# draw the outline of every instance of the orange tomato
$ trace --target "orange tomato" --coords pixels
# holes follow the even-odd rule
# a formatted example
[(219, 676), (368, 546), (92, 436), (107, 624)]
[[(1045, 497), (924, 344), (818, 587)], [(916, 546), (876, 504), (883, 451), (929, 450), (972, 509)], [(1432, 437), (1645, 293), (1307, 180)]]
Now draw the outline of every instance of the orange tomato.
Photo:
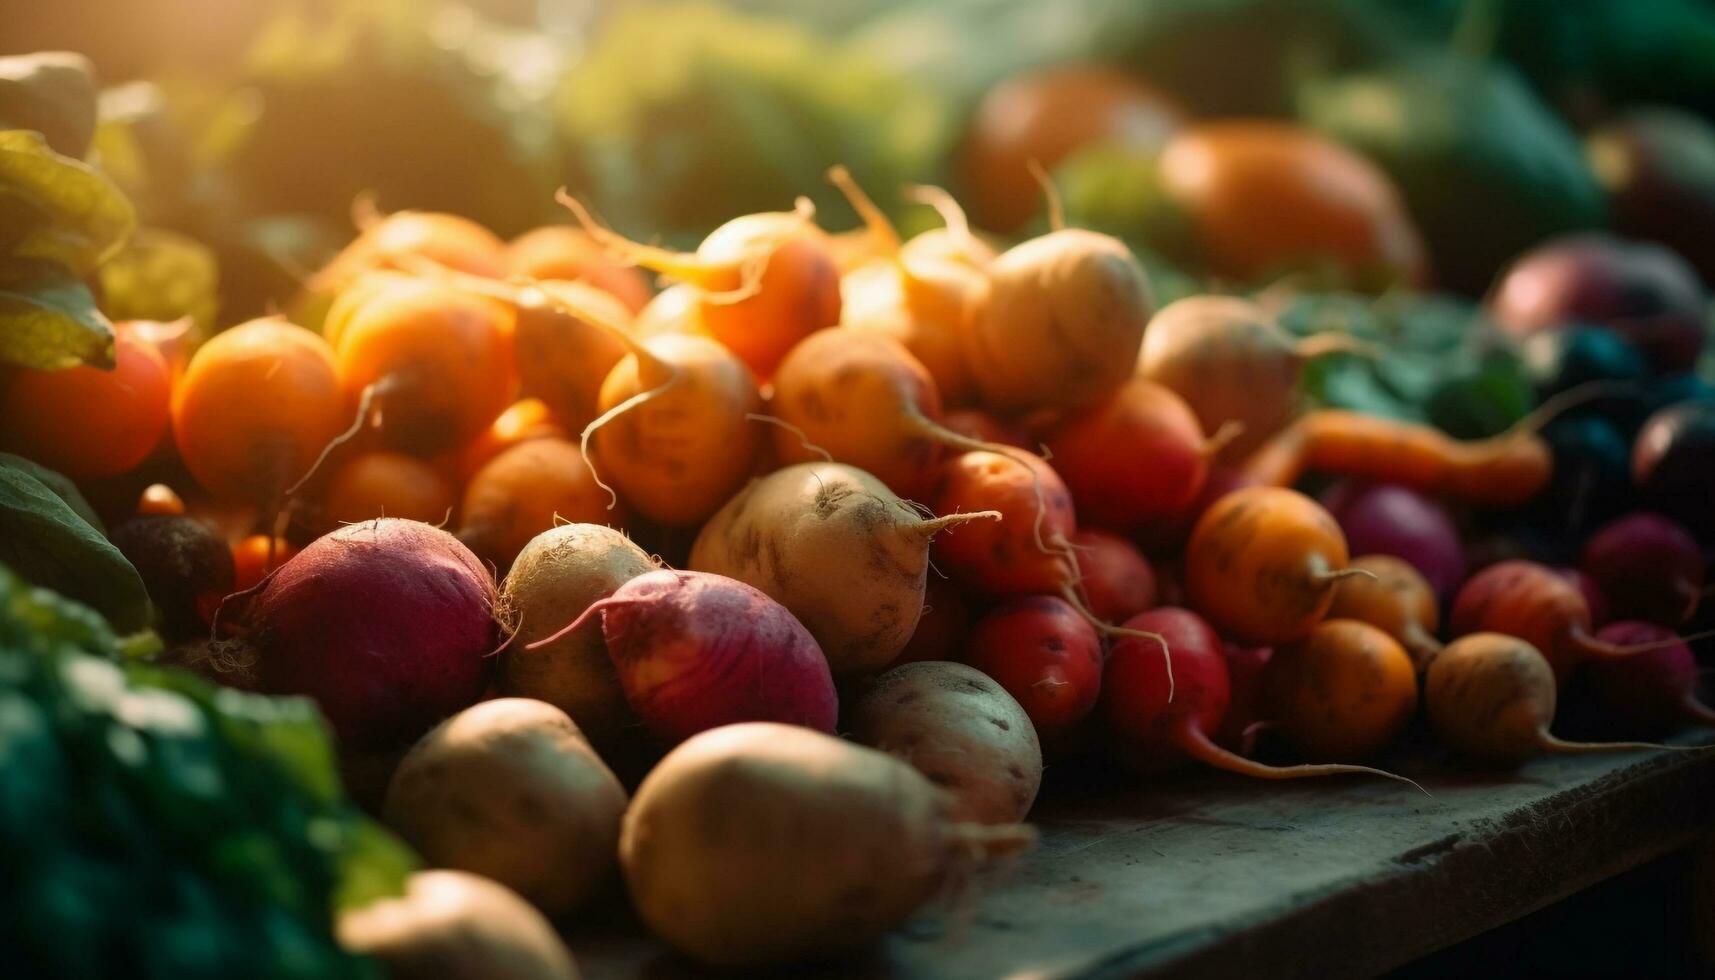
[(115, 366), (111, 371), (84, 366), (55, 371), (19, 369), (0, 375), (0, 450), (14, 452), (76, 479), (114, 476), (132, 470), (152, 454), (167, 428), (171, 390), (171, 369), (157, 348), (136, 334), (126, 322), (115, 325)]

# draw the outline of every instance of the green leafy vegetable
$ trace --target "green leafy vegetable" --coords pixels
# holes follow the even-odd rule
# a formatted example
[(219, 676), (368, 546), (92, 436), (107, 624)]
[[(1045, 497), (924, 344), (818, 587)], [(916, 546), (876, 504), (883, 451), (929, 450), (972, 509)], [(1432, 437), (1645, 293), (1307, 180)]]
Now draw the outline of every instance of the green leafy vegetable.
[(32, 583), (77, 598), (100, 610), (118, 628), (129, 632), (148, 626), (149, 606), (144, 584), (134, 567), (63, 495), (36, 474), (40, 468), (9, 455), (0, 454), (0, 560)]
[(117, 661), (118, 640), (93, 611), (26, 584), (0, 565), (0, 874), (9, 885), (0, 892), (0, 939), (10, 969), (47, 980), (111, 976), (195, 980), (243, 976), (269, 980), (369, 980), (380, 975), (374, 963), (343, 952), (332, 935), (333, 915), (346, 902), (398, 893), (417, 862), (402, 844), (356, 810), (340, 789), (326, 724), (307, 700), (267, 698), (216, 687), (184, 671)]
[(17, 260), (9, 261), (0, 256), (0, 361), (43, 370), (56, 370), (83, 364), (111, 369), (115, 358), (113, 326), (106, 316), (99, 311), (90, 289), (63, 267), (50, 262)]
[(21, 470), (41, 483), (58, 496), (79, 516), (99, 532), (105, 534), (105, 527), (100, 517), (87, 501), (71, 479), (55, 471), (20, 456), (8, 453), (0, 453), (0, 466), (10, 466)]
[(0, 234), (6, 253), (19, 258), (44, 260), (59, 263), (78, 276), (86, 275), (120, 247), (135, 227), (137, 217), (128, 199), (110, 179), (86, 163), (55, 153), (40, 133), (24, 130), (0, 131), (0, 217), (7, 222)]

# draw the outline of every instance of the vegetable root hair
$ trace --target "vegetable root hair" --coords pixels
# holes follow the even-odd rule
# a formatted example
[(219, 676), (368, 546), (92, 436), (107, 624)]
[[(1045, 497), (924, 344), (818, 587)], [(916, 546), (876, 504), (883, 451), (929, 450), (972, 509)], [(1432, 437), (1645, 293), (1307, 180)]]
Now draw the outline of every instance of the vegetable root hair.
[(1282, 780), (1344, 774), (1377, 776), (1409, 784), (1427, 796), (1432, 796), (1423, 786), (1408, 777), (1377, 768), (1358, 765), (1329, 763), (1286, 766), (1272, 766), (1242, 757), (1216, 745), (1207, 734), (1197, 728), (1188, 715), (1174, 729), (1173, 739), (1176, 746), (1197, 761), (1210, 766), (1254, 778), (1273, 780)]
[(1637, 741), (1593, 742), (1577, 742), (1560, 739), (1544, 728), (1537, 732), (1537, 744), (1544, 751), (1559, 754), (1585, 754), (1616, 751), (1653, 751), (1658, 750), (1681, 751), (1695, 751), (1715, 748), (1707, 745), (1679, 746)]
[(778, 427), (791, 433), (798, 437), (801, 447), (807, 451), (821, 456), (824, 462), (835, 462), (831, 453), (824, 448), (810, 441), (808, 435), (802, 428), (775, 416), (762, 413), (746, 413), (744, 417), (747, 421), (761, 422)]
[(1646, 653), (1679, 645), (1692, 643), (1715, 636), (1715, 628), (1684, 635), (1674, 635), (1655, 640), (1631, 644), (1616, 644), (1584, 634), (1575, 635), (1574, 641), (1581, 652), (1591, 659), (1601, 660), (1622, 659), (1633, 655)]
[(933, 208), (941, 218), (948, 233), (961, 243), (972, 243), (974, 239), (966, 214), (951, 193), (938, 186), (922, 184), (911, 184), (904, 189), (904, 194), (909, 201)]
[(594, 483), (609, 495), (607, 509), (611, 511), (617, 506), (618, 498), (616, 491), (601, 479), (593, 454), (590, 450), (590, 441), (596, 431), (620, 416), (664, 394), (682, 381), (685, 375), (682, 369), (653, 358), (654, 362), (672, 372), (667, 380), (656, 386), (631, 396), (608, 410), (586, 425), (580, 435), (579, 448)]
[[(1099, 632), (1107, 636), (1119, 638), (1128, 637), (1152, 641), (1160, 646), (1168, 685), (1167, 703), (1171, 704), (1177, 691), (1170, 647), (1165, 636), (1159, 633), (1111, 624), (1099, 618), (1089, 607), (1076, 582), (1069, 578), (1063, 585), (1059, 595)], [(1064, 554), (1073, 569), (1077, 566), (1070, 556), (1069, 543)]]
[(1037, 158), (1032, 157), (1026, 161), (1027, 169), (1042, 191), (1047, 208), (1049, 230), (1054, 233), (1066, 229), (1066, 224), (1063, 201), (1056, 184)]

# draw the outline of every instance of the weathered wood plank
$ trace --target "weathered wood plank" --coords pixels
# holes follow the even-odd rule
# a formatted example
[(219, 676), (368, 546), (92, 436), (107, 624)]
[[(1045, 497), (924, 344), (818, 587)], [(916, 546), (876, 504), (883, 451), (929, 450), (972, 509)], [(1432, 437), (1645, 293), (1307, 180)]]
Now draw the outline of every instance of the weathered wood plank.
[[(1494, 927), (1689, 841), (1715, 826), (1715, 750), (1546, 758), (1508, 774), (1462, 774), (1430, 762), (1406, 768), (1434, 795), (1428, 797), (1404, 785), (1355, 778), (1264, 784), (1213, 774), (1154, 785), (1072, 785), (1041, 808), (1042, 846), (990, 889), (972, 914), (917, 924), (870, 954), (816, 970), (796, 969), (782, 975), (901, 980), (988, 980), (996, 977), (1101, 980), (1167, 975), (1191, 977), (1236, 975), (1241, 965), (1268, 964), (1270, 976), (1364, 977)], [(664, 980), (701, 974), (630, 927), (574, 933), (570, 939), (586, 975), (594, 980)]]

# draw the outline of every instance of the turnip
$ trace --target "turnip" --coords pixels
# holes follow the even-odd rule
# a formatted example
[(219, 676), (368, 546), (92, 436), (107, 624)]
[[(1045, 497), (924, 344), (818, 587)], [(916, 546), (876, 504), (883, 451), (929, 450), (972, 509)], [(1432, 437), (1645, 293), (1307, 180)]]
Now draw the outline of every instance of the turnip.
[(702, 733), (674, 750), (643, 780), (623, 823), (620, 857), (634, 903), (645, 924), (679, 950), (700, 961), (723, 967), (752, 967), (835, 953), (865, 945), (901, 923), (937, 895), (997, 858), (1027, 848), (1035, 838), (1027, 826), (959, 823), (948, 816), (953, 799), (909, 766), (888, 755), (800, 728), (755, 722)]
[(692, 546), (689, 567), (744, 581), (770, 595), (808, 628), (836, 674), (844, 676), (876, 670), (890, 663), (910, 639), (922, 609), (930, 540), (940, 530), (971, 521), (997, 518), (995, 513), (962, 513), (927, 520), (866, 472), (840, 463), (801, 463), (757, 479), (725, 505), (705, 526)]
[(1352, 554), (1396, 556), (1410, 563), (1426, 579), (1438, 597), (1449, 597), (1465, 576), (1467, 561), (1456, 524), (1444, 505), (1418, 491), (1394, 484), (1374, 484), (1348, 479), (1334, 485), (1320, 497), (1324, 506), (1338, 520)]
[(247, 643), (259, 652), (261, 687), (271, 693), (307, 694), (316, 700), (346, 748), (380, 748), (414, 738), (440, 719), (474, 702), (485, 690), (487, 657), (496, 647), (495, 588), (486, 567), (452, 535), (428, 525), (400, 519), (386, 518), (343, 527), (314, 541), (273, 573), (256, 592), (239, 600), (239, 625)]
[(1598, 531), (1585, 544), (1581, 565), (1601, 590), (1614, 617), (1621, 619), (1641, 619), (1665, 625), (1675, 625), (1692, 617), (1704, 592), (1705, 563), (1697, 542), (1685, 528), (1670, 519), (1649, 512), (1637, 512), (1621, 517)]
[(1429, 724), (1439, 739), (1450, 748), (1477, 761), (1515, 766), (1543, 752), (1578, 752), (1661, 748), (1643, 743), (1570, 743), (1557, 738), (1549, 732), (1557, 706), (1557, 686), (1554, 668), (1530, 642), (1490, 631), (1468, 634), (1448, 644), (1430, 666), (1424, 678), (1424, 700)]
[(961, 663), (931, 661), (898, 666), (882, 674), (847, 713), (855, 740), (901, 759), (954, 796), (950, 817), (988, 824), (1011, 824), (1023, 819), (1035, 800), (1042, 776), (1042, 750), (1031, 718), (1009, 692), (983, 672)]
[[(621, 532), (601, 525), (573, 523), (555, 527), (536, 536), (521, 550), (501, 585), (499, 596), (500, 619), (512, 635), (502, 660), (501, 690), (508, 694), (542, 700), (565, 711), (592, 742), (604, 752), (617, 749), (627, 731), (637, 725), (607, 651), (600, 624), (591, 622), (572, 632), (562, 633), (564, 623), (634, 578), (656, 569), (655, 561)], [(561, 634), (552, 643), (537, 643), (554, 634)]]
[(746, 583), (708, 573), (658, 570), (630, 579), (607, 598), (598, 600), (559, 632), (525, 646), (532, 651), (547, 647), (599, 616), (606, 646), (628, 701), (647, 730), (664, 744), (673, 745), (709, 728), (745, 721), (776, 721), (832, 733), (839, 708), (828, 664), (812, 636), (785, 607)]
[(1091, 528), (1081, 528), (1071, 537), (1070, 542), (1081, 588), (1095, 617), (1106, 622), (1121, 622), (1156, 605), (1156, 575), (1149, 562), (1134, 545), (1117, 535)]
[(578, 980), (579, 973), (568, 950), (545, 918), (514, 892), (492, 881), (463, 871), (438, 870), (415, 873), (407, 882), (405, 894), (342, 913), (336, 931), (341, 944), (351, 951), (374, 958), (384, 966), (388, 980)]
[(387, 788), (384, 819), (432, 865), (478, 873), (516, 891), (550, 917), (559, 917), (587, 903), (612, 877), (626, 793), (565, 712), (543, 702), (518, 697), (488, 700), (461, 711), (426, 734), (402, 759)]

